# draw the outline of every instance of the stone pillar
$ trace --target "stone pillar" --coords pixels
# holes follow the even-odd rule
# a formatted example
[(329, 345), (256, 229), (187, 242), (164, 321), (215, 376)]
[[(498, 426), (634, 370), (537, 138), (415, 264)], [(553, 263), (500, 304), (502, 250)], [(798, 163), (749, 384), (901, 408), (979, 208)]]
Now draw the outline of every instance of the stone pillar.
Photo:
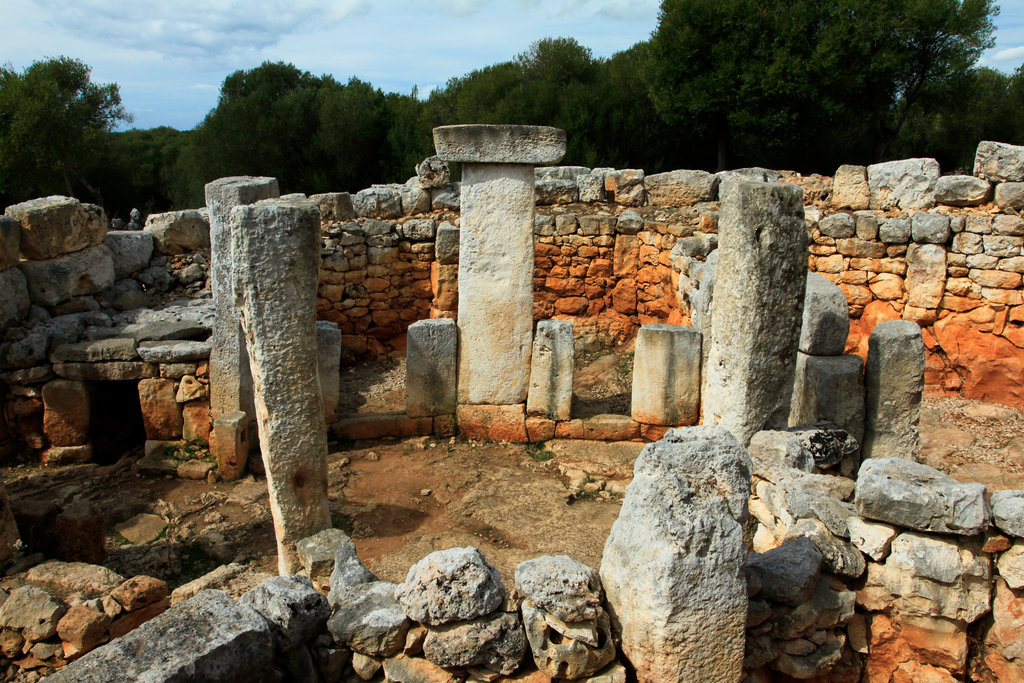
[(456, 377), (457, 333), (455, 321), (450, 319), (431, 319), (419, 321), (409, 326), (407, 333), (406, 392), (406, 412), (409, 417), (422, 417), (454, 414), (456, 406)]
[(341, 332), (337, 323), (326, 321), (316, 321), (316, 327), (317, 337), (318, 377), (325, 421), (329, 425), (336, 421), (338, 414), (340, 387)]
[[(216, 442), (222, 445), (215, 454), (218, 469), (226, 479), (237, 479), (244, 473), (249, 451), (249, 419), (245, 412), (236, 410), (225, 414), (213, 421), (210, 437), (210, 444)], [(230, 451), (226, 446), (234, 446)]]
[(863, 451), (864, 458), (887, 457), (916, 458), (920, 448), (919, 429), (921, 400), (924, 386), (925, 354), (923, 339), (919, 325), (911, 321), (882, 321), (876, 325), (869, 338), (869, 347), (865, 371), (866, 412)]
[(500, 125), (459, 125), (434, 128), (434, 143), (442, 161), (462, 163), (458, 323), (459, 338), (458, 381), (460, 403), (502, 405), (521, 404), (527, 399), (533, 326), (534, 194), (534, 165), (560, 162), (565, 150), (565, 132), (551, 127)]
[(572, 388), (574, 373), (574, 341), (572, 324), (565, 321), (543, 320), (538, 322), (534, 341), (531, 365), (530, 383), (527, 401), (527, 415), (562, 421), (571, 419)]
[(246, 343), (255, 391), (256, 418), (278, 548), (279, 570), (282, 575), (292, 575), (301, 568), (293, 543), (331, 526), (327, 494), (327, 440), (317, 376), (317, 343), (315, 311), (320, 249), (320, 224), (317, 206), (311, 200), (271, 201), (235, 208), (231, 215), (232, 252), (234, 257), (233, 291)]
[(748, 603), (743, 534), (751, 481), (750, 461), (746, 451), (733, 434), (721, 427), (705, 426), (670, 429), (662, 440), (646, 446), (636, 460), (633, 479), (627, 488), (622, 507), (604, 547), (600, 571), (614, 628), (621, 636), (622, 651), (631, 662), (641, 683), (662, 683), (668, 681), (738, 681), (742, 679)]
[(786, 428), (789, 416), (794, 371), (801, 328), (808, 255), (801, 188), (790, 185), (738, 181), (722, 183), (720, 190), (719, 255), (714, 298), (704, 411), (704, 424), (719, 424), (731, 430), (744, 445), (754, 433), (761, 430)]
[[(222, 416), (240, 410), (248, 415), (250, 424), (255, 421), (252, 381), (231, 288), (233, 262), (230, 215), (233, 207), (279, 196), (278, 184), (275, 178), (241, 176), (221, 178), (205, 185), (205, 196), (209, 214), (211, 253), (211, 290), (215, 311), (215, 320), (211, 342), (212, 350), (209, 364), (211, 417), (215, 421)], [(210, 450), (218, 462), (233, 460), (240, 443), (223, 443), (218, 435), (226, 436), (233, 432), (228, 429), (215, 430), (211, 435)], [(244, 460), (242, 467), (235, 476), (240, 476), (244, 471)], [(222, 476), (229, 477), (228, 473), (221, 469)], [(256, 439), (248, 439), (255, 446)]]
[(646, 424), (675, 426), (696, 424), (699, 419), (702, 334), (690, 327), (656, 324), (642, 325), (637, 337), (633, 369), (631, 411), (633, 420)]

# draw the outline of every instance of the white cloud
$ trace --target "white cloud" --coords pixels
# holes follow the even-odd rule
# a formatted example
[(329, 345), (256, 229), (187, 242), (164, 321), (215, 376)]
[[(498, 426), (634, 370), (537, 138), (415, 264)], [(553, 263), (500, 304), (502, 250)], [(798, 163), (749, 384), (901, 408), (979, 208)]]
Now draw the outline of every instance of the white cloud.
[(329, 27), (369, 8), (369, 0), (264, 0), (260, 2), (237, 3), (232, 0), (179, 0), (175, 2), (144, 0), (128, 3), (112, 3), (107, 0), (36, 0), (35, 4), (45, 11), (48, 23), (68, 31), (80, 26), (87, 27), (93, 38), (123, 47), (154, 51), (171, 58), (210, 60), (248, 55), (274, 45), (284, 36), (311, 28)]
[(1020, 47), (1009, 48), (998, 51), (989, 57), (989, 60), (994, 61), (1005, 61), (1018, 60), (1024, 57), (1024, 46), (1018, 46)]
[(431, 4), (445, 14), (452, 16), (467, 16), (475, 13), (482, 9), (488, 2), (488, 0), (433, 0)]

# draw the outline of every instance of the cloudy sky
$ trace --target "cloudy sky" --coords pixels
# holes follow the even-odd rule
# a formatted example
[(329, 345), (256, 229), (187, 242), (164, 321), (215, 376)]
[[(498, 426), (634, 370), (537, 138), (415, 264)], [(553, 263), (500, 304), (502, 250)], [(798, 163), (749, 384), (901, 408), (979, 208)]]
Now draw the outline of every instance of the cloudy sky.
[[(416, 85), (423, 93), (471, 70), (511, 58), (543, 37), (572, 36), (599, 56), (607, 56), (648, 38), (657, 21), (659, 0), (248, 0), (0, 0), (0, 62), (21, 70), (35, 60), (60, 55), (75, 57), (92, 66), (94, 82), (118, 82), (124, 103), (141, 129), (166, 124), (183, 130), (195, 126), (215, 104), (223, 77), (236, 70), (251, 68), (266, 60), (290, 62), (315, 74), (330, 73), (343, 82), (353, 75), (385, 90), (407, 93)], [(982, 63), (1009, 72), (1024, 62), (1024, 0), (1003, 0), (994, 49), (986, 53)]]

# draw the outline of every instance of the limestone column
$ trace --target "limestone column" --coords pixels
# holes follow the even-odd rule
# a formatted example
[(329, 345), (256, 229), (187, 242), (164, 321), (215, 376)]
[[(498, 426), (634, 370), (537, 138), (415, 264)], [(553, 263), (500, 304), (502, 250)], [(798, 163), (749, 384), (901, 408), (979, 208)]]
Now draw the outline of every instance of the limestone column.
[(434, 128), (434, 141), (438, 155), (442, 161), (462, 163), (458, 325), (459, 336), (458, 383), (459, 403), (501, 405), (522, 404), (527, 398), (533, 330), (534, 192), (534, 164), (558, 163), (565, 153), (565, 131), (551, 127), (501, 125), (459, 125)]
[(331, 526), (327, 494), (327, 439), (318, 381), (317, 339), (315, 311), (320, 248), (320, 225), (317, 205), (309, 200), (273, 200), (235, 208), (231, 215), (231, 234), (234, 259), (233, 292), (248, 353), (255, 394), (255, 412), (278, 548), (280, 574), (290, 576), (301, 568), (293, 543)]
[(897, 457), (915, 459), (920, 449), (919, 426), (925, 367), (925, 349), (919, 324), (911, 321), (882, 321), (875, 326), (869, 338), (869, 347), (865, 369), (865, 430), (863, 448), (863, 458), (884, 457)]
[[(279, 196), (277, 179), (265, 177), (238, 176), (222, 178), (205, 185), (205, 196), (209, 214), (211, 253), (211, 286), (215, 315), (210, 362), (210, 409), (213, 422), (231, 413), (242, 411), (248, 416), (250, 425), (255, 421), (252, 383), (244, 342), (242, 338), (232, 294), (232, 266), (233, 262), (230, 215), (233, 207)], [(210, 450), (218, 462), (222, 475), (228, 478), (240, 476), (244, 471), (244, 461), (237, 463), (240, 442), (223, 442), (225, 436), (238, 433), (231, 427), (238, 422), (236, 415), (233, 423), (211, 433)], [(256, 440), (250, 439), (254, 446)]]
[(719, 253), (713, 306), (711, 339), (704, 404), (704, 424), (718, 424), (731, 430), (744, 445), (754, 433), (764, 429), (785, 429), (789, 416), (793, 378), (801, 327), (808, 255), (801, 188), (790, 185), (738, 181), (722, 183), (720, 190)]
[(646, 424), (676, 426), (696, 424), (699, 416), (702, 345), (702, 334), (691, 327), (655, 324), (642, 326), (637, 336), (633, 372), (631, 408), (633, 420)]
[(318, 349), (318, 377), (323, 406), (325, 420), (328, 425), (334, 423), (337, 419), (340, 394), (340, 376), (341, 332), (337, 323), (322, 320), (316, 322)]
[(538, 322), (532, 356), (530, 382), (527, 403), (527, 413), (532, 416), (538, 416), (553, 420), (569, 420), (571, 416), (572, 388), (574, 373), (574, 342), (572, 324), (565, 321), (543, 320)]
[(440, 318), (419, 321), (409, 326), (407, 333), (406, 392), (406, 412), (409, 417), (452, 415), (456, 407), (456, 374), (457, 334), (455, 320)]

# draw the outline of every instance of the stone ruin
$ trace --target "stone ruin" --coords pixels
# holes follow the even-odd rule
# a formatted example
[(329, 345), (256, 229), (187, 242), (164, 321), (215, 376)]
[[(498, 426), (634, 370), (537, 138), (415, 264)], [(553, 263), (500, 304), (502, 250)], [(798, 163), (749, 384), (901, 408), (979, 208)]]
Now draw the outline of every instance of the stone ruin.
[[(115, 276), (148, 271), (155, 233), (106, 234), (98, 208), (54, 197), (9, 208), (3, 227), (7, 326), (34, 316), (39, 324), (8, 337), (4, 350), (17, 418), (29, 418), (17, 433), (49, 463), (90, 459), (89, 383), (137, 381), (150, 466), (158, 467), (160, 445), (185, 436), (186, 423), (210, 445), (220, 477), (261, 466), (267, 477), (281, 574), (234, 600), (221, 590), (187, 590), (177, 603), (155, 579), (106, 576), (101, 591), (59, 586), (83, 567), (46, 562), (0, 605), (0, 654), (70, 661), (52, 680), (366, 680), (413, 681), (504, 680), (662, 681), (877, 680), (1013, 680), (1023, 677), (1024, 491), (989, 492), (916, 462), (921, 400), (941, 322), (966, 299), (1003, 317), (981, 334), (1012, 337), (1020, 300), (1021, 225), (1011, 220), (1024, 192), (1024, 148), (982, 143), (975, 176), (939, 176), (926, 159), (838, 170), (829, 201), (857, 211), (822, 216), (798, 185), (761, 168), (714, 175), (683, 171), (646, 177), (638, 171), (537, 172), (532, 166), (559, 162), (565, 149), (564, 131), (527, 126), (450, 126), (434, 130), (438, 157), (424, 164), (424, 186), (377, 187), (356, 196), (281, 197), (272, 178), (226, 178), (207, 186), (212, 306), (188, 305), (134, 313), (117, 321), (95, 310), (47, 315), (88, 305), (87, 296), (110, 290)], [(476, 548), (434, 552), (413, 566), (402, 584), (383, 583), (363, 566), (345, 532), (332, 529), (327, 508), (326, 435), (450, 434), (455, 426), (469, 437), (514, 441), (572, 438), (647, 439), (597, 571), (565, 556), (543, 556), (519, 564), (510, 591)], [(602, 312), (603, 297), (536, 298), (538, 261), (551, 260), (576, 229), (593, 240), (569, 247), (568, 274), (587, 246), (597, 255), (583, 270), (616, 273), (621, 250), (670, 270), (689, 313), (660, 319), (652, 298), (634, 320), (604, 317), (637, 330), (631, 415), (585, 421), (571, 415), (574, 327), (568, 319), (537, 319), (547, 311)], [(362, 294), (399, 253), (415, 254), (406, 273), (429, 273), (430, 301), (458, 314), (408, 322), (406, 415), (344, 418), (336, 414), (338, 358), (357, 341), (349, 319), (319, 326), (336, 273), (348, 273), (359, 256), (366, 266)], [(537, 215), (536, 200), (588, 194), (629, 206), (718, 198), (713, 222), (705, 205), (690, 216), (709, 229), (655, 244), (637, 245), (645, 219), (633, 210), (591, 221)], [(859, 287), (888, 294), (900, 258), (907, 278), (898, 297), (903, 320), (879, 320), (865, 340), (851, 345), (851, 318)], [(460, 202), (459, 227), (412, 219), (401, 225), (406, 251), (377, 217), (337, 229), (357, 205), (369, 217), (435, 202)], [(984, 218), (917, 211), (907, 220), (897, 212), (987, 201), (992, 179), (1001, 214)], [(458, 301), (442, 292), (442, 266), (457, 267)], [(464, 164), (459, 190), (446, 183), (443, 161)], [(8, 548), (19, 535), (8, 502), (3, 519)], [(379, 329), (396, 322), (384, 306), (369, 314)], [(938, 301), (932, 266), (941, 259), (945, 271)], [(413, 235), (429, 235), (435, 250), (414, 249)], [(145, 290), (122, 286), (125, 308)], [(66, 227), (58, 244), (46, 221)], [(197, 238), (160, 233), (165, 244)], [(188, 466), (210, 477), (212, 462)], [(866, 361), (845, 351), (866, 345)]]

